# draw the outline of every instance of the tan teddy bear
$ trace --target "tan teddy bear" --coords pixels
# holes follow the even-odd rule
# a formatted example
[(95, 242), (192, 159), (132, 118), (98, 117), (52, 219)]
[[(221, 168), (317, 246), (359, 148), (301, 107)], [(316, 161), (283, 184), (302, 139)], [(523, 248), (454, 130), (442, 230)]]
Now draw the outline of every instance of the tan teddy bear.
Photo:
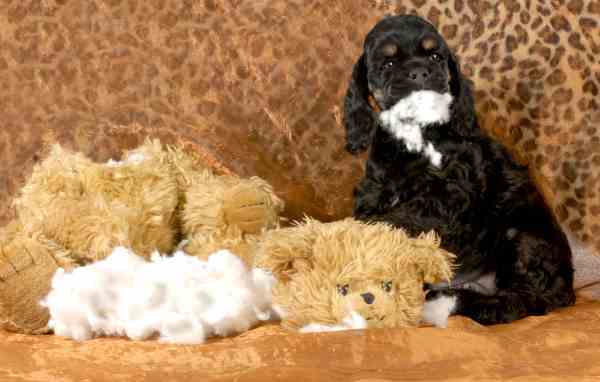
[(246, 264), (269, 269), (280, 280), (272, 297), (282, 313), (284, 326), (309, 330), (329, 330), (352, 327), (407, 326), (418, 322), (423, 305), (423, 284), (450, 279), (452, 255), (440, 249), (437, 237), (433, 233), (410, 239), (404, 232), (383, 224), (366, 224), (350, 219), (329, 223), (308, 220), (293, 227), (279, 229), (279, 216), (284, 206), (267, 182), (258, 178), (243, 179), (231, 176), (216, 175), (193, 156), (178, 148), (164, 147), (157, 141), (148, 141), (140, 147), (125, 153), (121, 162), (95, 163), (81, 154), (73, 153), (56, 146), (51, 149), (46, 159), (37, 166), (16, 201), (17, 219), (0, 231), (0, 328), (27, 333), (43, 333), (47, 331), (48, 311), (38, 303), (49, 293), (51, 277), (60, 266), (67, 270), (105, 258), (118, 246), (127, 247), (137, 254), (147, 257), (156, 250), (166, 254), (180, 248), (190, 255), (206, 258), (217, 250), (226, 249), (245, 260)]
[(258, 178), (243, 179), (232, 176), (216, 175), (196, 158), (179, 148), (165, 147), (155, 139), (124, 154), (121, 162), (95, 163), (82, 154), (70, 152), (58, 146), (53, 146), (44, 161), (37, 165), (15, 202), (17, 219), (0, 231), (0, 328), (27, 333), (42, 333), (47, 331), (48, 312), (38, 304), (49, 290), (51, 277), (59, 267), (68, 269), (106, 258), (116, 246), (128, 247), (139, 255), (149, 257), (152, 252), (172, 253), (182, 238), (186, 239), (181, 246), (191, 255), (206, 257), (217, 249), (229, 249), (246, 260), (253, 255), (257, 235), (278, 225), (283, 204), (266, 182)]
[(424, 301), (423, 284), (450, 280), (452, 273), (452, 263), (454, 256), (439, 247), (439, 239), (433, 232), (414, 238), (408, 237), (405, 232), (382, 223), (368, 224), (351, 219), (328, 223), (308, 219), (294, 227), (269, 231), (265, 233), (256, 256), (255, 265), (272, 271), (279, 281), (273, 292), (273, 300), (281, 311), (283, 327), (305, 331), (337, 330), (350, 328), (414, 326), (420, 322)]

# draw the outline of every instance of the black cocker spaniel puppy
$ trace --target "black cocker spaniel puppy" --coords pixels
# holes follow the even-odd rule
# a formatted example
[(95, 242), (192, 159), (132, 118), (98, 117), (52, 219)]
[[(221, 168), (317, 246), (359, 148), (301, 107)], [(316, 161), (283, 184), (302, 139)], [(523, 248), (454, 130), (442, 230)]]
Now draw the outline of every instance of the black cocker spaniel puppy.
[(434, 230), (441, 236), (441, 246), (457, 255), (458, 269), (451, 283), (429, 285), (423, 319), (443, 327), (449, 314), (465, 315), (483, 324), (505, 323), (530, 315), (539, 315), (574, 303), (573, 270), (568, 241), (529, 176), (527, 168), (516, 163), (507, 150), (480, 130), (476, 117), (470, 83), (461, 73), (457, 59), (441, 36), (431, 24), (417, 16), (403, 15), (383, 18), (366, 36), (363, 53), (354, 67), (344, 106), (344, 121), (348, 151), (353, 154), (370, 149), (364, 177), (354, 191), (354, 216), (360, 220), (383, 221), (406, 230), (411, 234)]

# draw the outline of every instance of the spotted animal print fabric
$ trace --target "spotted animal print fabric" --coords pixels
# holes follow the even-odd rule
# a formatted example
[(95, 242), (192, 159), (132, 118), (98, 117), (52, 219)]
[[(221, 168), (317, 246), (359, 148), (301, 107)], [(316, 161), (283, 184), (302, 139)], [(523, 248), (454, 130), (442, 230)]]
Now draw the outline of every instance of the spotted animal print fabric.
[(364, 0), (201, 0), (6, 0), (0, 6), (0, 226), (14, 216), (9, 204), (47, 145), (57, 142), (103, 161), (141, 143), (146, 136), (157, 137), (168, 143), (178, 143), (200, 154), (218, 170), (244, 176), (257, 175), (270, 181), (287, 204), (287, 217), (297, 218), (305, 213), (327, 221), (351, 214), (352, 188), (362, 174), (362, 158), (353, 158), (344, 151), (341, 106), (352, 66), (361, 51), (364, 35), (386, 13), (417, 13), (436, 25), (460, 57), (464, 73), (474, 81), (481, 126), (508, 145), (519, 160), (527, 164), (561, 222), (580, 239), (600, 249), (600, 117), (598, 92), (600, 85), (600, 0), (515, 0), (493, 1), (459, 0)]

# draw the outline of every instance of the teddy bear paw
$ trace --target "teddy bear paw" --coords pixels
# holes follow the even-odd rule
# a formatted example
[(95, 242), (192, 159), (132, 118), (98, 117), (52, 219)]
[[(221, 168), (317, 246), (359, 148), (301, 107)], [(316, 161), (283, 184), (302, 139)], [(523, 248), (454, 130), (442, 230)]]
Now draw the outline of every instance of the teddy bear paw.
[(52, 254), (33, 239), (21, 237), (19, 240), (0, 247), (0, 328), (10, 331), (33, 334), (42, 334), (49, 331), (47, 324), (49, 317), (47, 310), (40, 305), (40, 301), (44, 298), (49, 290), (52, 277), (58, 266)]

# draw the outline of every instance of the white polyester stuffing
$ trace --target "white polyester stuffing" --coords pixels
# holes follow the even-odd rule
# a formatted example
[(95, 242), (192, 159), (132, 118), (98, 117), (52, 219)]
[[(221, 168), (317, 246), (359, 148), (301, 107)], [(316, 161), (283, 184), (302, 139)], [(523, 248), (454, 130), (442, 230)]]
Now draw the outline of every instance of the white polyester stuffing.
[(422, 127), (437, 123), (444, 123), (450, 120), (450, 106), (452, 102), (452, 97), (449, 93), (441, 94), (437, 92), (426, 90), (412, 92), (409, 96), (402, 99), (389, 109), (381, 112), (379, 116), (383, 127), (391, 133), (395, 138), (403, 141), (408, 151), (413, 152), (422, 152), (430, 161), (435, 167), (441, 166), (442, 154), (436, 150), (432, 143), (424, 141), (422, 134)]
[(154, 254), (150, 262), (119, 246), (104, 260), (66, 272), (60, 268), (55, 274), (52, 281), (52, 289), (42, 304), (49, 309), (50, 315), (49, 325), (57, 335), (83, 340), (102, 335), (126, 336), (135, 340), (142, 340), (158, 335), (161, 341), (172, 343), (189, 344), (201, 343), (211, 336), (225, 336), (245, 331), (260, 321), (272, 318), (271, 291), (276, 281), (272, 275), (260, 269), (248, 269), (238, 257), (225, 250), (217, 252), (209, 257), (207, 262), (178, 251), (171, 257)]

